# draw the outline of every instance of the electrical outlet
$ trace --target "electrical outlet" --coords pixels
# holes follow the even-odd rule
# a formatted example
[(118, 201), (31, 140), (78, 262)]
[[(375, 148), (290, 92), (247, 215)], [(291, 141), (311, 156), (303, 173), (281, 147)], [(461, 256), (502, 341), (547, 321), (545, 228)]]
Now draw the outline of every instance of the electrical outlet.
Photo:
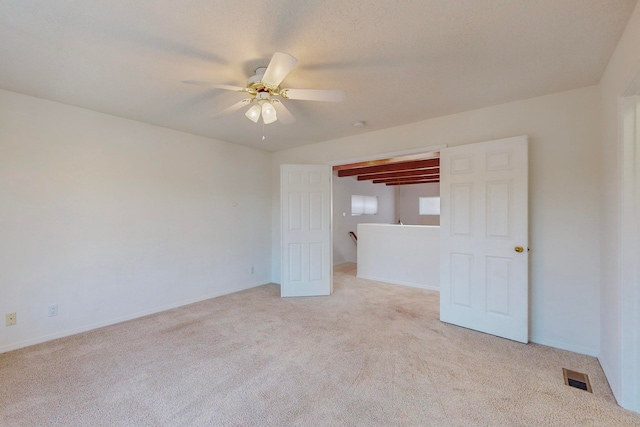
[(15, 312), (14, 313), (10, 313), (6, 315), (6, 326), (9, 326), (16, 325), (17, 321), (17, 316)]
[(48, 306), (48, 316), (50, 317), (57, 316), (58, 312), (58, 305), (56, 304), (52, 304)]

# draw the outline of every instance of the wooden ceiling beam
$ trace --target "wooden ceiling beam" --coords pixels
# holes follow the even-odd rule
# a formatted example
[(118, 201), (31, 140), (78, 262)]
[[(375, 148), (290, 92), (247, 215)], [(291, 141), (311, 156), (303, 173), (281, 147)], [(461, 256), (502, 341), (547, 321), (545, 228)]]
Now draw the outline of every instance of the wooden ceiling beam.
[(431, 159), (396, 163), (381, 165), (339, 170), (338, 175), (339, 177), (354, 176), (365, 174), (369, 174), (385, 172), (400, 171), (404, 171), (423, 168), (430, 168), (439, 167), (440, 163), (439, 158), (435, 158)]
[(416, 180), (418, 181), (398, 182), (392, 182), (386, 183), (387, 186), (408, 185), (418, 184), (433, 183), (437, 183), (440, 181), (438, 180)]
[(439, 175), (433, 175), (435, 176), (423, 177), (419, 177), (399, 178), (381, 179), (373, 180), (373, 183), (376, 184), (381, 183), (398, 182), (403, 183), (401, 182), (423, 181), (428, 181), (439, 182)]
[(440, 170), (438, 166), (434, 168), (424, 169), (418, 169), (407, 171), (400, 171), (383, 173), (371, 174), (358, 175), (357, 180), (359, 181), (366, 180), (381, 179), (403, 177), (425, 176), (438, 175)]

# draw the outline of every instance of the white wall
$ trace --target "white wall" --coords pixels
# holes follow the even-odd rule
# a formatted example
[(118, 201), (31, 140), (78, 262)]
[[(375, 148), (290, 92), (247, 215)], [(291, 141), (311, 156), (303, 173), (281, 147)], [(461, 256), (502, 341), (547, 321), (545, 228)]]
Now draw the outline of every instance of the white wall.
[[(623, 315), (624, 305), (631, 301), (622, 297), (627, 290), (621, 287), (621, 276), (620, 272), (622, 261), (620, 248), (622, 244), (620, 224), (620, 217), (622, 213), (621, 187), (622, 161), (622, 143), (619, 132), (619, 109), (622, 96), (640, 71), (640, 5), (637, 5), (602, 78), (600, 85), (602, 100), (602, 146), (601, 152), (603, 175), (600, 231), (602, 244), (601, 333), (602, 340), (599, 358), (614, 394), (622, 406), (640, 412), (640, 346), (637, 339), (623, 338), (623, 329), (640, 328), (640, 301), (636, 301), (635, 319)], [(640, 295), (640, 291), (636, 282), (636, 295)], [(635, 344), (635, 356), (630, 350)]]
[[(269, 282), (270, 278), (270, 157), (268, 153), (5, 91), (0, 91), (0, 285), (0, 313), (17, 312), (17, 325), (0, 329), (0, 352), (168, 308)], [(55, 303), (60, 307), (56, 317), (47, 317), (47, 305)]]
[(440, 276), (440, 227), (434, 226), (400, 225), (394, 224), (359, 224), (358, 229), (359, 242), (357, 253), (358, 258), (357, 271), (357, 276), (361, 278), (433, 290), (439, 290)]
[(601, 166), (599, 132), (600, 108), (598, 86), (581, 89), (485, 108), (384, 130), (277, 152), (272, 156), (273, 281), (279, 282), (280, 249), (278, 170), (281, 163), (326, 163), (406, 149), (446, 144), (451, 146), (527, 134), (530, 142), (530, 267), (531, 341), (593, 355), (597, 355), (599, 347), (599, 331), (600, 237), (597, 231), (599, 227), (600, 181)]
[[(357, 246), (349, 235), (350, 231), (356, 232), (358, 223), (393, 223), (395, 216), (395, 191), (392, 186), (374, 184), (370, 181), (359, 181), (354, 177), (345, 177), (339, 178), (334, 175), (333, 184), (333, 264), (337, 265), (347, 262), (357, 262)], [(377, 196), (379, 205), (378, 215), (351, 216), (351, 195)]]
[(439, 197), (440, 193), (440, 183), (426, 183), (420, 184), (397, 186), (397, 206), (398, 216), (403, 223), (409, 225), (440, 225), (440, 215), (419, 215), (419, 197)]

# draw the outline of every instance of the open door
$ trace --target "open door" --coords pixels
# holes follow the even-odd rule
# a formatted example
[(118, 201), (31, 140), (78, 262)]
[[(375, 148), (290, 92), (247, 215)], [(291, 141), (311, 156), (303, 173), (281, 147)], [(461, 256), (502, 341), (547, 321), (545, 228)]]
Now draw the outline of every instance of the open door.
[(527, 136), (516, 137), (441, 149), (441, 273), (440, 317), (441, 321), (525, 343), (528, 339), (528, 182)]
[(330, 295), (333, 289), (332, 274), (331, 216), (332, 178), (331, 166), (326, 165), (281, 165), (281, 228), (282, 232), (281, 247), (281, 297)]

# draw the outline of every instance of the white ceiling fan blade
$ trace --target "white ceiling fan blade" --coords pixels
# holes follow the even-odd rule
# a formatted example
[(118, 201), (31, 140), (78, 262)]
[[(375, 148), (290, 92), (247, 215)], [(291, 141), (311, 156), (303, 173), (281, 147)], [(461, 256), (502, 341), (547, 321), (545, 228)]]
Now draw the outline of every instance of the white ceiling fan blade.
[(293, 124), (296, 120), (295, 118), (285, 106), (283, 103), (278, 100), (274, 100), (272, 104), (276, 111), (277, 115), (277, 119), (284, 125)]
[(346, 93), (344, 90), (336, 89), (283, 89), (280, 93), (283, 98), (299, 100), (321, 101), (336, 102), (340, 102), (346, 100)]
[(204, 86), (208, 86), (219, 89), (242, 92), (246, 91), (246, 88), (238, 86), (228, 85), (204, 81), (186, 80), (181, 82), (183, 83)]
[(246, 98), (231, 106), (219, 112), (214, 114), (212, 117), (213, 118), (219, 117), (224, 115), (229, 114), (238, 110), (241, 108), (250, 104), (252, 100), (252, 98)]
[(276, 52), (273, 56), (263, 76), (262, 81), (265, 85), (272, 87), (277, 87), (297, 63), (297, 59), (288, 54), (280, 52)]

